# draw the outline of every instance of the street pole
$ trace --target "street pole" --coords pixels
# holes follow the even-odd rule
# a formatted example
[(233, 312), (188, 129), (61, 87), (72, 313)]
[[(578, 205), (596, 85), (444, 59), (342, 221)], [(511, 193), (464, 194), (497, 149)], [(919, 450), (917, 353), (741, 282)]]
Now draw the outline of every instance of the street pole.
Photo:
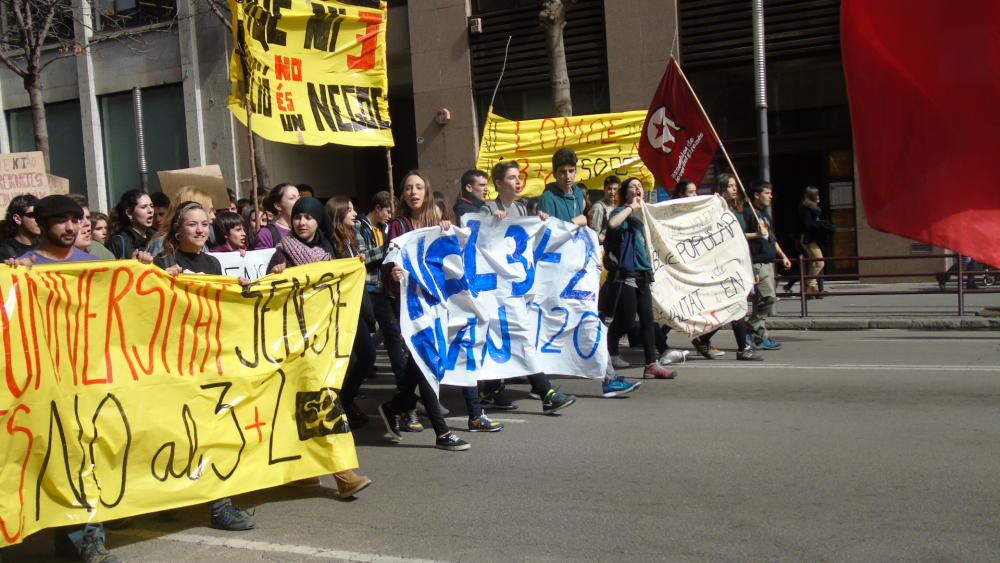
[(133, 104), (135, 124), (140, 187), (142, 192), (148, 192), (148, 169), (146, 155), (146, 148), (143, 119), (143, 111), (141, 91), (138, 87), (133, 87)]
[(769, 145), (768, 124), (767, 95), (765, 49), (764, 16), (763, 0), (752, 0), (754, 61), (755, 85), (755, 99), (758, 116), (759, 154), (759, 178), (764, 181), (770, 181)]

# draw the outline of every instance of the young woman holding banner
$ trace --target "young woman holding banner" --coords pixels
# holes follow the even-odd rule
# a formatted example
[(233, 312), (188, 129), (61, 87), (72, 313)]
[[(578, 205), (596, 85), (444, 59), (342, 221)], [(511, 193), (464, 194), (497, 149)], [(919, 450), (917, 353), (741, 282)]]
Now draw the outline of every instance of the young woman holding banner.
[[(301, 198), (296, 201), (291, 210), (291, 227), (290, 236), (283, 238), (275, 247), (275, 251), (268, 266), (268, 273), (282, 272), (287, 267), (298, 266), (331, 259), (336, 255), (332, 240), (334, 236), (332, 224), (321, 203), (316, 198)], [(340, 498), (346, 500), (371, 485), (371, 480), (350, 470), (346, 470), (333, 474), (337, 484)], [(359, 370), (351, 368), (361, 340), (366, 334), (370, 340), (366, 325), (360, 320), (351, 361), (341, 387), (341, 402), (347, 411), (347, 402), (353, 402), (353, 395), (345, 397), (351, 387), (355, 394), (360, 384), (355, 384), (352, 373)], [(291, 484), (298, 486), (314, 486), (319, 484), (319, 478), (299, 480)], [(349, 423), (355, 429), (364, 424), (356, 418), (352, 423), (349, 415)], [(370, 360), (374, 362), (374, 353)]]
[(661, 366), (657, 359), (651, 293), (650, 286), (653, 281), (652, 263), (645, 244), (643, 224), (639, 211), (643, 201), (643, 188), (640, 179), (632, 177), (625, 180), (618, 193), (618, 206), (610, 214), (605, 241), (606, 252), (612, 254), (617, 260), (616, 268), (609, 271), (608, 305), (613, 312), (613, 319), (607, 335), (608, 350), (612, 360), (608, 362), (610, 370), (614, 359), (619, 357), (619, 339), (632, 328), (638, 313), (640, 327), (640, 335), (645, 356), (644, 378), (661, 379), (673, 379), (677, 373)]
[(112, 213), (113, 225), (115, 233), (109, 238), (107, 245), (117, 259), (130, 259), (134, 257), (136, 252), (145, 252), (149, 243), (155, 232), (152, 228), (154, 213), (152, 201), (149, 195), (136, 189), (125, 192), (116, 205)]
[[(407, 361), (403, 379), (397, 381), (397, 394), (389, 401), (379, 406), (379, 414), (385, 426), (390, 440), (397, 443), (402, 440), (401, 418), (405, 424), (416, 406), (417, 398), (415, 391), (419, 388), (420, 395), (436, 435), (436, 447), (448, 451), (463, 451), (471, 448), (469, 444), (451, 432), (443, 416), (440, 404), (434, 391), (411, 356)], [(401, 196), (396, 207), (397, 216), (390, 220), (387, 239), (390, 241), (412, 230), (437, 225), (444, 230), (451, 229), (450, 221), (442, 220), (429, 182), (419, 171), (413, 170), (404, 175), (401, 184)], [(392, 263), (384, 263), (383, 268), (385, 286), (396, 301), (395, 311), (398, 319), (399, 310), (398, 301), (403, 271), (401, 267)]]
[[(182, 273), (222, 275), (221, 265), (218, 260), (204, 251), (211, 225), (207, 212), (200, 203), (192, 201), (175, 202), (173, 214), (168, 216), (168, 221), (164, 226), (164, 240), (162, 252), (154, 258), (154, 264), (165, 270), (168, 274), (175, 275)], [(211, 503), (211, 527), (229, 531), (245, 531), (255, 528), (255, 522), (249, 512), (233, 504), (231, 498), (224, 498)]]

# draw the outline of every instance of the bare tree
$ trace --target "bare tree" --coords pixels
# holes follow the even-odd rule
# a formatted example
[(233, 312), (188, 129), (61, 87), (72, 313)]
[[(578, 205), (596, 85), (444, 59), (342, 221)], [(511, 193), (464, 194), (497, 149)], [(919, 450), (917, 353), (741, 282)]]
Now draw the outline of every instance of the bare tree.
[(550, 82), (552, 90), (554, 108), (557, 116), (572, 116), (572, 109), (571, 88), (566, 60), (564, 40), (564, 31), (567, 13), (578, 0), (544, 0), (543, 8), (539, 14), (540, 22), (546, 33), (546, 41), (550, 64)]
[(3, 33), (0, 39), (0, 62), (21, 78), (28, 94), (34, 129), (35, 149), (43, 153), (47, 168), (50, 162), (49, 147), (42, 75), (43, 71), (55, 61), (80, 54), (95, 44), (110, 40), (135, 39), (141, 34), (148, 31), (131, 31), (113, 17), (100, 16), (105, 27), (99, 35), (93, 37), (84, 44), (77, 42), (75, 28), (78, 23), (87, 29), (93, 29), (93, 21), (79, 21), (70, 0), (0, 0), (0, 15), (2, 19)]
[[(269, 187), (271, 186), (268, 168), (264, 151), (264, 139), (255, 133), (251, 132), (254, 166), (258, 186), (252, 186), (255, 192), (259, 186)], [(225, 27), (228, 32), (232, 27), (232, 14), (228, 0), (204, 0), (207, 6), (211, 12), (221, 24)], [(246, 95), (245, 88), (248, 86), (244, 80), (243, 89), (243, 94)]]

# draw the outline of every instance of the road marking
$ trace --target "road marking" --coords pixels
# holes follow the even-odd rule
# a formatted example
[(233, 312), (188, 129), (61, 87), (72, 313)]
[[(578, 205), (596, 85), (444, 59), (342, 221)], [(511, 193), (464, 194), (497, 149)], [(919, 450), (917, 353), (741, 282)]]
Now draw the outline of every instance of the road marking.
[(932, 371), (1000, 373), (1000, 368), (993, 366), (975, 366), (931, 365), (924, 364), (916, 365), (849, 364), (831, 364), (823, 365), (801, 364), (776, 364), (764, 362), (751, 362), (739, 363), (733, 362), (708, 361), (704, 362), (689, 362), (680, 369), (699, 368), (707, 368), (753, 370), (784, 369), (811, 370), (860, 371)]
[[(444, 420), (451, 424), (459, 423), (463, 423), (468, 421), (468, 417), (464, 416), (460, 417), (448, 417)], [(514, 423), (514, 424), (527, 422), (523, 419), (492, 418), (495, 422), (510, 423)]]
[(117, 535), (122, 535), (148, 539), (164, 540), (190, 544), (222, 547), (261, 552), (278, 553), (327, 559), (334, 559), (365, 563), (401, 563), (405, 562), (428, 563), (447, 563), (439, 560), (418, 559), (336, 550), (300, 545), (281, 544), (226, 537), (220, 537), (180, 532), (168, 533), (139, 529), (127, 529), (113, 532)]
[(986, 343), (993, 341), (1000, 344), (1000, 336), (993, 338), (904, 338), (897, 339), (891, 338), (879, 338), (857, 339), (856, 342), (880, 342), (903, 343), (932, 343), (943, 344), (959, 342), (968, 343)]

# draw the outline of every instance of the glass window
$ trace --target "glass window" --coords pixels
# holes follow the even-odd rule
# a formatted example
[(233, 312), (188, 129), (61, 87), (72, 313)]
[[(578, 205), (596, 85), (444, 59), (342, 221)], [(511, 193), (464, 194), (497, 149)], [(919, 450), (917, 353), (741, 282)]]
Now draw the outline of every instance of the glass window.
[[(182, 86), (177, 84), (161, 87), (142, 89), (143, 119), (146, 142), (146, 156), (150, 191), (158, 191), (160, 187), (156, 171), (188, 168), (185, 121)], [(103, 96), (100, 100), (107, 182), (111, 201), (115, 201), (126, 191), (140, 186), (138, 154), (132, 91)]]
[[(78, 99), (66, 102), (46, 104), (46, 119), (49, 136), (50, 154), (50, 172), (54, 175), (66, 178), (70, 181), (70, 188), (73, 193), (87, 194), (86, 174), (80, 108)], [(27, 152), (35, 150), (34, 127), (30, 107), (7, 112), (11, 146), (12, 152)]]
[(139, 27), (169, 20), (176, 16), (176, 0), (144, 0), (140, 2), (136, 0), (96, 0), (95, 31), (108, 31), (121, 28)]

